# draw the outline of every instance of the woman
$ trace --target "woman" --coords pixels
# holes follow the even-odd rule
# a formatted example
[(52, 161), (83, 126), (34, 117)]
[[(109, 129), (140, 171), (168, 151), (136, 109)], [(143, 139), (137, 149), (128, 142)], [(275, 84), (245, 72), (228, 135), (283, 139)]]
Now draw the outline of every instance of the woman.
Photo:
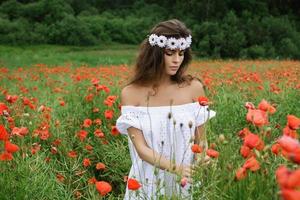
[[(137, 190), (126, 190), (125, 199), (159, 199), (160, 195), (168, 199), (172, 197), (177, 197), (180, 199), (191, 198), (191, 185), (192, 165), (194, 154), (191, 149), (192, 144), (200, 142), (203, 146), (203, 131), (202, 126), (207, 120), (215, 115), (215, 112), (208, 110), (207, 106), (200, 106), (197, 100), (199, 96), (204, 96), (204, 91), (201, 82), (196, 78), (184, 74), (191, 60), (191, 53), (190, 46), (192, 41), (191, 33), (181, 21), (175, 19), (158, 23), (151, 31), (150, 36), (143, 41), (139, 54), (135, 68), (135, 73), (132, 79), (127, 86), (122, 89), (121, 96), (121, 115), (118, 119), (116, 125), (118, 130), (123, 134), (129, 135), (128, 140), (132, 165), (128, 178), (136, 179), (142, 186)], [(183, 176), (188, 180), (187, 184), (179, 184)]]

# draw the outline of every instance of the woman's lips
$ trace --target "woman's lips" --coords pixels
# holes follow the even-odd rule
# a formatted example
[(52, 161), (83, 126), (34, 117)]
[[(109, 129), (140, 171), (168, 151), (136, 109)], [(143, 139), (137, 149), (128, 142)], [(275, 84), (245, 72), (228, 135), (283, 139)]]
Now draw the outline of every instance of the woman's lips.
[(170, 67), (172, 71), (173, 70), (177, 70), (179, 68), (175, 66), (173, 67), (174, 66)]

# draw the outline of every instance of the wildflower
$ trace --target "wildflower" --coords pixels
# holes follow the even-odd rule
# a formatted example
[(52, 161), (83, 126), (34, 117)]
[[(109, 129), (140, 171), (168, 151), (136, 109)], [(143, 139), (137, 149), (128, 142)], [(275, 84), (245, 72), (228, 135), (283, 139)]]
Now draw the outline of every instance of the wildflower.
[(94, 177), (93, 177), (89, 179), (88, 178), (88, 183), (91, 184), (95, 184), (97, 181), (98, 180)]
[(268, 112), (271, 114), (275, 113), (276, 109), (271, 105), (264, 99), (259, 103), (258, 108), (263, 111)]
[(188, 179), (185, 177), (183, 177), (180, 182), (181, 187), (184, 187), (187, 183)]
[(9, 136), (4, 126), (0, 124), (0, 140), (4, 140), (2, 141), (8, 140)]
[(193, 144), (191, 148), (192, 152), (197, 153), (201, 153), (203, 151), (202, 146), (201, 148), (198, 144), (194, 144), (194, 146)]
[(92, 120), (90, 119), (85, 119), (83, 125), (86, 129), (87, 128), (91, 126), (92, 124)]
[(248, 156), (253, 155), (251, 153), (251, 149), (247, 146), (243, 145), (240, 150), (240, 154), (245, 158), (250, 157)]
[(267, 113), (261, 110), (257, 109), (248, 109), (248, 112), (246, 116), (247, 121), (251, 122), (256, 126), (262, 126), (268, 124), (268, 122)]
[(9, 161), (13, 159), (13, 157), (11, 153), (7, 152), (2, 152), (4, 153), (0, 154), (0, 161)]
[(288, 115), (287, 117), (288, 125), (290, 129), (295, 130), (300, 128), (300, 118), (295, 117), (297, 116), (292, 115)]
[(242, 167), (237, 170), (235, 178), (238, 180), (240, 180), (244, 179), (247, 175), (247, 170), (243, 167)]
[(96, 119), (92, 122), (96, 125), (100, 125), (99, 126), (102, 124), (102, 120), (98, 118)]
[(201, 97), (198, 97), (198, 101), (201, 106), (207, 106), (209, 101), (207, 97), (203, 96), (199, 96)]
[(219, 152), (213, 149), (207, 149), (206, 153), (209, 157), (216, 158), (219, 156)]
[(120, 134), (117, 128), (115, 127), (117, 126), (112, 126), (111, 130), (111, 134), (114, 136), (116, 136)]
[(107, 195), (107, 193), (111, 192), (112, 188), (110, 184), (104, 181), (97, 181), (96, 184), (96, 188), (100, 195), (103, 196)]
[(9, 110), (7, 106), (3, 103), (0, 102), (0, 116), (4, 114), (5, 110), (7, 112), (9, 112)]
[[(9, 103), (13, 103), (17, 101), (18, 97), (17, 95), (6, 95), (6, 99)], [(1, 112), (0, 111), (0, 113), (1, 113)]]
[(90, 159), (86, 158), (84, 158), (83, 162), (83, 166), (86, 167), (90, 166), (91, 164), (91, 163)]
[(14, 153), (18, 151), (19, 149), (19, 147), (17, 145), (13, 144), (7, 140), (6, 142), (5, 140), (5, 150), (9, 153)]
[(105, 114), (105, 118), (108, 119), (112, 119), (113, 118), (113, 114), (114, 114), (113, 110), (106, 110), (104, 114)]
[(255, 157), (251, 156), (253, 157), (250, 157), (250, 158), (246, 160), (245, 165), (244, 163), (243, 168), (248, 169), (249, 169), (254, 172), (254, 171), (258, 171), (256, 170), (260, 169), (260, 165), (258, 161), (257, 161)]
[(262, 150), (264, 147), (264, 143), (259, 137), (259, 136), (252, 133), (248, 134), (244, 139), (244, 145), (250, 148), (251, 149), (256, 148), (258, 150)]
[(59, 102), (60, 106), (65, 106), (65, 102), (62, 100), (60, 101)]
[(105, 137), (104, 133), (99, 129), (96, 129), (94, 132), (94, 134), (96, 137), (103, 138)]
[(136, 179), (130, 178), (129, 178), (127, 182), (128, 182), (128, 189), (131, 190), (138, 190), (141, 186), (141, 185)]
[(72, 158), (76, 158), (77, 157), (77, 153), (74, 151), (69, 151), (68, 154), (69, 157)]
[(104, 163), (100, 162), (99, 161), (96, 165), (96, 169), (99, 170), (104, 170), (106, 167)]
[(14, 127), (12, 130), (11, 135), (16, 135), (20, 137), (24, 137), (29, 132), (27, 127), (23, 127), (19, 128), (18, 127)]
[(63, 182), (65, 179), (65, 178), (62, 174), (58, 173), (57, 172), (56, 177), (59, 182)]
[(77, 134), (77, 138), (78, 136), (81, 142), (82, 141), (87, 137), (88, 132), (84, 130), (80, 130)]

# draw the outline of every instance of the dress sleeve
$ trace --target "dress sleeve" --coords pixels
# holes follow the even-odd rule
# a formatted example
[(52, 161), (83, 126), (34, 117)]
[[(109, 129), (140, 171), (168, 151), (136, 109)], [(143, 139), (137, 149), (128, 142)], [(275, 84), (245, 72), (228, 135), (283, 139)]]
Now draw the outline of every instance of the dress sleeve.
[(140, 123), (139, 116), (138, 112), (131, 110), (133, 111), (131, 111), (127, 109), (124, 112), (122, 109), (120, 117), (117, 119), (116, 123), (116, 127), (121, 134), (128, 135), (128, 131), (126, 130), (130, 127), (133, 127), (139, 129), (141, 129), (141, 125)]
[(196, 127), (203, 125), (205, 122), (214, 117), (215, 117), (216, 113), (215, 111), (211, 110), (210, 109), (208, 106), (202, 106), (199, 104), (197, 104), (197, 106), (195, 110), (195, 119)]

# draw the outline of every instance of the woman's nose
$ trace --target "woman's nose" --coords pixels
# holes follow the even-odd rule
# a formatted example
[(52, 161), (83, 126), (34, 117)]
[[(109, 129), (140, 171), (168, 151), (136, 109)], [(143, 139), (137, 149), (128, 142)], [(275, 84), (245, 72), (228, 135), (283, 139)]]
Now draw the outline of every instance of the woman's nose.
[(179, 62), (180, 61), (180, 57), (178, 53), (175, 53), (173, 56), (173, 62)]

